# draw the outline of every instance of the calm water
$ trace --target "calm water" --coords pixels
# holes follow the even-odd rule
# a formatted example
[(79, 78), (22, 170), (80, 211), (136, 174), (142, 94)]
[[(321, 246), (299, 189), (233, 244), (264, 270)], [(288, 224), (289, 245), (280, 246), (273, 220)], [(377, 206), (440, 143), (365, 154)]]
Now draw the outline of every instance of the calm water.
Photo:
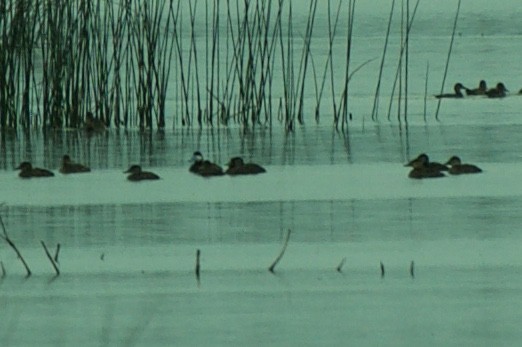
[[(514, 94), (502, 100), (472, 99), (443, 101), (439, 123), (433, 119), (436, 100), (428, 97), (426, 123), (423, 116), (426, 62), (430, 63), (429, 95), (439, 92), (456, 3), (450, 0), (421, 4), (412, 33), (411, 99), (408, 123), (385, 120), (390, 87), (384, 87), (378, 123), (369, 120), (379, 63), (370, 64), (353, 77), (351, 107), (354, 117), (347, 133), (332, 132), (328, 114), (316, 125), (312, 120), (288, 135), (278, 125), (246, 134), (235, 128), (207, 130), (167, 130), (162, 133), (115, 132), (90, 138), (74, 131), (0, 135), (0, 203), (6, 228), (35, 273), (28, 279), (13, 251), (4, 243), (0, 248), (0, 258), (7, 272), (0, 282), (1, 346), (58, 346), (271, 345), (282, 346), (383, 345), (402, 346), (425, 345), (464, 346), (518, 345), (521, 340), (522, 260), (520, 256), (522, 209), (521, 99)], [(475, 86), (482, 77), (492, 84), (501, 79), (515, 93), (522, 83), (513, 72), (520, 50), (519, 5), (511, 0), (501, 6), (482, 0), (471, 3), (464, 0), (446, 90), (457, 80)], [(421, 151), (442, 162), (455, 153), (485, 169), (482, 175), (417, 182), (408, 179), (403, 163)], [(358, 5), (354, 58), (362, 61), (380, 56), (389, 8), (374, 0)], [(263, 176), (207, 179), (192, 176), (187, 170), (192, 152), (199, 148), (208, 158), (224, 165), (231, 156), (239, 155), (267, 166), (268, 173)], [(56, 170), (64, 152), (92, 167), (92, 174), (21, 181), (14, 170), (22, 159)], [(139, 163), (161, 175), (161, 181), (135, 184), (126, 181), (122, 172), (130, 163)], [(58, 242), (62, 247), (59, 258), (62, 275), (56, 278), (40, 244), (41, 239), (53, 250)], [(287, 252), (273, 275), (266, 270), (279, 252), (287, 230), (293, 230)], [(202, 250), (200, 283), (194, 275), (196, 249)], [(395, 58), (391, 58), (384, 83), (390, 86)], [(334, 270), (344, 257), (346, 261), (341, 274)], [(317, 42), (325, 35), (318, 23)], [(381, 278), (380, 261), (385, 265), (385, 277)], [(410, 262), (414, 261), (414, 279), (410, 274)]]

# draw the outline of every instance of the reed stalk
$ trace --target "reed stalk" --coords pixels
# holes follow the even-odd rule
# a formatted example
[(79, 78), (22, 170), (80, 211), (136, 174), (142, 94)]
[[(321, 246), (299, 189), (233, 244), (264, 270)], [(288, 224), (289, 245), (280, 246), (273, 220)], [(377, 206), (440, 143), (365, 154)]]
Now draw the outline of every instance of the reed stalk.
[(270, 273), (274, 273), (275, 266), (277, 265), (282, 258), (285, 252), (289, 242), (291, 231), (292, 230), (288, 229), (284, 243), (282, 248), (279, 254), (269, 268)]
[[(449, 67), (450, 59), (455, 36), (458, 19), (460, 10), (461, 0), (459, 0), (457, 4), (457, 7), (454, 20), (451, 38), (446, 62), (442, 81), (441, 90), (441, 95), (443, 92), (445, 83)], [(439, 112), (442, 99), (438, 98), (437, 106), (435, 114), (435, 118), (438, 122), (439, 118)]]

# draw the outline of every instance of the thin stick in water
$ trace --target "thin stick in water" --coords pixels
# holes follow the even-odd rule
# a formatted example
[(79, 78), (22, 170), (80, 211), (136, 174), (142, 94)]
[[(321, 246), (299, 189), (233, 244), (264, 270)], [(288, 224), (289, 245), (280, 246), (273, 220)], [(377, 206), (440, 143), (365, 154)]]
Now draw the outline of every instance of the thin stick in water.
[(385, 271), (384, 264), (383, 265), (382, 260), (380, 263), (381, 277), (382, 279), (385, 275)]
[(412, 278), (415, 278), (414, 269), (414, 261), (412, 260), (410, 264), (410, 274)]
[(47, 256), (53, 267), (56, 273), (56, 276), (59, 276), (60, 274), (60, 272), (58, 268), (56, 263), (50, 253), (47, 247), (44, 242), (45, 241), (41, 241), (41, 243)]
[(343, 257), (340, 263), (337, 267), (336, 270), (341, 273), (342, 272), (342, 268), (344, 265), (346, 261), (346, 257)]
[(61, 247), (60, 243), (58, 243), (56, 249), (54, 257), (54, 261), (57, 263), (59, 263), (58, 259), (60, 248)]
[(6, 271), (4, 266), (3, 261), (0, 261), (0, 265), (2, 273), (1, 278), (5, 278), (6, 274)]
[(286, 250), (287, 246), (288, 245), (291, 232), (291, 231), (292, 230), (288, 229), (285, 241), (282, 249), (280, 253), (269, 268), (269, 271), (273, 273), (274, 273), (274, 269), (283, 256)]
[(13, 241), (9, 238), (1, 215), (0, 216), (0, 224), (3, 230), (3, 235), (0, 235), (0, 237), (4, 239), (15, 252), (21, 261), (25, 268), (27, 273), (26, 277), (30, 277), (32, 273), (25, 260), (16, 246)]

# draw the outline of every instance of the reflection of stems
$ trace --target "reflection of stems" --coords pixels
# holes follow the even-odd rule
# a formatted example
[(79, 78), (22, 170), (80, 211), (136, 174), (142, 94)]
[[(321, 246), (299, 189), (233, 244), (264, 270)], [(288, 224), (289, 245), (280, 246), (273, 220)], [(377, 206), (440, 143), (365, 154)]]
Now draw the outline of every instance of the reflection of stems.
[(1, 266), (2, 276), (0, 277), (4, 278), (6, 275), (6, 271), (4, 265), (2, 261), (0, 261), (0, 268)]
[(200, 279), (200, 249), (197, 249), (196, 256), (196, 263), (195, 272), (196, 278), (199, 285)]
[(26, 262), (20, 252), (12, 241), (8, 236), (8, 235), (2, 218), (0, 214), (0, 223), (3, 230), (3, 235), (0, 235), (0, 237), (4, 239), (15, 252), (21, 261), (25, 268), (27, 273), (27, 277), (31, 276), (31, 272)]
[(380, 263), (381, 275), (382, 279), (385, 275), (385, 270), (384, 265), (381, 261)]
[(274, 269), (283, 256), (286, 250), (289, 240), (291, 232), (291, 231), (292, 230), (288, 229), (285, 241), (282, 249), (279, 255), (278, 256), (269, 268), (269, 271), (273, 273), (274, 273)]
[(413, 279), (415, 277), (414, 272), (414, 261), (411, 261), (410, 266), (410, 274)]
[[(56, 276), (59, 276), (60, 274), (60, 272), (55, 261), (49, 252), (48, 249), (45, 244), (44, 241), (41, 241), (41, 243), (49, 260), (51, 263), (56, 273)], [(59, 250), (59, 247), (58, 248)]]

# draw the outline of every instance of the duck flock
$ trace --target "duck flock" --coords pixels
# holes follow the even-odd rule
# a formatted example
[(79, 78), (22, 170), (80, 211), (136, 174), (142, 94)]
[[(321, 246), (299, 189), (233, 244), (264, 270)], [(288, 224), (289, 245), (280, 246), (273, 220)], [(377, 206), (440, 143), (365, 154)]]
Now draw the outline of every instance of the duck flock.
[[(192, 173), (204, 177), (229, 175), (233, 176), (240, 175), (250, 175), (263, 173), (267, 171), (260, 165), (253, 163), (245, 163), (241, 157), (235, 157), (230, 159), (227, 170), (223, 170), (221, 166), (204, 159), (200, 151), (195, 151), (191, 160), (192, 164), (188, 170)], [(42, 168), (34, 167), (30, 162), (24, 161), (15, 169), (20, 170), (19, 177), (24, 178), (53, 177), (54, 173), (50, 170)], [(142, 170), (141, 165), (133, 165), (123, 173), (128, 173), (127, 179), (131, 181), (156, 180), (161, 179), (158, 175), (152, 172)], [(68, 155), (63, 155), (62, 162), (59, 172), (63, 174), (73, 174), (91, 172), (90, 168), (82, 164), (72, 161)]]
[(462, 163), (461, 159), (457, 156), (453, 156), (445, 163), (431, 162), (427, 154), (423, 153), (404, 165), (407, 167), (412, 167), (412, 169), (407, 176), (414, 179), (435, 178), (445, 177), (445, 171), (451, 175), (472, 174), (480, 173), (483, 171), (477, 166), (472, 164)]
[[(478, 87), (471, 89), (466, 87), (461, 83), (456, 83), (454, 86), (454, 93), (447, 93), (435, 95), (436, 98), (463, 98), (464, 96), (463, 90), (467, 96), (484, 96), (490, 98), (502, 98), (506, 96), (509, 91), (502, 82), (498, 82), (494, 88), (488, 88), (485, 80), (481, 80)], [(522, 89), (517, 93), (522, 95)]]

